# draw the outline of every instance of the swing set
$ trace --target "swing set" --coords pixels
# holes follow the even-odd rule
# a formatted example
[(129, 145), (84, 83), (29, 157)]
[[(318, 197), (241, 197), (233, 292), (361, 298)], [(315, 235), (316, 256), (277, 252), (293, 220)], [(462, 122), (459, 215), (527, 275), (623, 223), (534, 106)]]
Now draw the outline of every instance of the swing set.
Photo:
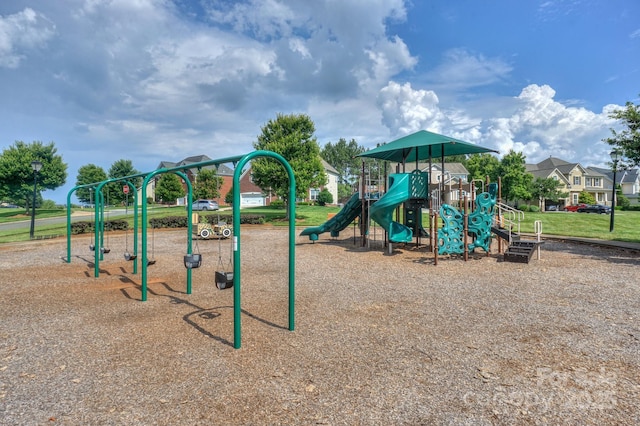
[[(154, 263), (155, 228), (152, 227), (151, 259), (148, 255), (148, 239), (147, 188), (152, 178), (160, 174), (174, 173), (183, 179), (187, 187), (187, 251), (184, 257), (184, 264), (186, 271), (186, 294), (192, 294), (192, 270), (200, 267), (203, 261), (196, 242), (196, 253), (193, 252), (192, 193), (192, 186), (184, 171), (184, 167), (158, 169), (152, 172), (133, 175), (121, 178), (113, 178), (97, 183), (76, 186), (70, 190), (67, 196), (67, 205), (71, 206), (71, 196), (77, 189), (87, 187), (95, 188), (96, 197), (94, 247), (104, 247), (104, 198), (101, 190), (107, 183), (124, 181), (135, 193), (134, 210), (134, 231), (133, 254), (128, 249), (128, 236), (125, 234), (125, 260), (133, 261), (135, 275), (139, 261), (141, 267), (141, 301), (147, 301), (147, 268)], [(228, 267), (224, 268), (222, 260), (222, 250), (220, 241), (218, 253), (219, 260), (215, 277), (215, 285), (219, 290), (233, 288), (234, 348), (238, 350), (241, 346), (241, 272), (240, 181), (242, 169), (255, 157), (266, 157), (278, 161), (285, 167), (289, 180), (289, 199), (294, 200), (296, 196), (295, 179), (292, 168), (282, 156), (274, 152), (258, 150), (244, 155), (190, 164), (189, 168), (231, 163), (235, 165), (233, 180), (233, 237), (231, 241), (231, 252)], [(289, 330), (293, 331), (295, 327), (295, 222), (292, 218), (289, 222), (289, 268), (288, 272), (289, 292)], [(141, 209), (142, 213), (141, 224), (141, 253), (138, 257), (137, 246), (138, 227), (137, 212), (138, 205), (136, 188), (128, 181), (135, 178), (143, 178), (141, 189)], [(67, 263), (71, 263), (71, 209), (67, 209)], [(100, 273), (99, 264), (103, 258), (104, 250), (94, 250), (95, 257), (94, 268), (94, 277), (98, 278)], [(295, 219), (295, 203), (288, 203), (288, 216)]]

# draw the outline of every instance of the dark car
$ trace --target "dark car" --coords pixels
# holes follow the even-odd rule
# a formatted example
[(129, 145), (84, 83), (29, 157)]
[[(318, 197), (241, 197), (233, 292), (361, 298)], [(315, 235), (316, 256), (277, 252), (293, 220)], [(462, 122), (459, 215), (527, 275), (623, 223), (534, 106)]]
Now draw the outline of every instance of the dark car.
[(200, 199), (202, 200), (196, 200), (192, 205), (192, 210), (195, 211), (199, 211), (206, 210), (204, 211), (212, 210), (214, 211), (219, 209), (219, 206), (217, 202), (213, 200), (206, 200)]
[(579, 213), (590, 213), (607, 214), (611, 213), (611, 208), (608, 206), (596, 204), (594, 205), (588, 205), (578, 208), (577, 211)]

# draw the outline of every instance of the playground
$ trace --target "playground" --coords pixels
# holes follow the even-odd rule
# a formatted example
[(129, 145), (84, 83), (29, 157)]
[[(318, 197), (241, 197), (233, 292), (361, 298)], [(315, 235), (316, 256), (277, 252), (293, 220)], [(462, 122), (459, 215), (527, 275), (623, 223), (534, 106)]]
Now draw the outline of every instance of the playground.
[[(148, 300), (141, 303), (140, 275), (131, 273), (132, 263), (123, 259), (124, 234), (111, 236), (111, 250), (100, 263), (100, 276), (95, 278), (90, 236), (74, 237), (71, 263), (64, 262), (66, 243), (63, 239), (0, 246), (0, 424), (328, 424), (638, 424), (640, 420), (640, 354), (638, 253), (547, 240), (542, 247), (541, 259), (529, 264), (502, 262), (495, 250), (473, 254), (467, 262), (444, 258), (434, 268), (432, 253), (395, 244), (391, 253), (360, 247), (348, 232), (311, 242), (305, 235), (296, 237), (296, 331), (288, 331), (288, 230), (247, 225), (242, 232), (242, 349), (233, 348), (233, 290), (217, 290), (214, 281), (220, 246), (216, 240), (198, 241), (203, 265), (193, 271), (193, 294), (185, 294), (184, 230), (156, 232), (153, 265), (148, 268)], [(227, 262), (228, 245), (222, 259)]]

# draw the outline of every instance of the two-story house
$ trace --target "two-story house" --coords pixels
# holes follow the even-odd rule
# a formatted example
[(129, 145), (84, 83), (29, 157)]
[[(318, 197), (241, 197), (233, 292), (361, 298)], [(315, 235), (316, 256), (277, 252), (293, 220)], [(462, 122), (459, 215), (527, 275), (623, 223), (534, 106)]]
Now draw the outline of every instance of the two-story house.
[(555, 179), (560, 182), (559, 189), (568, 194), (567, 198), (559, 200), (561, 208), (566, 205), (573, 205), (578, 204), (579, 195), (583, 190), (594, 196), (598, 204), (606, 204), (610, 203), (608, 196), (606, 181), (606, 175), (592, 168), (586, 168), (578, 163), (571, 163), (554, 157), (550, 157), (537, 164), (526, 164), (526, 170), (535, 177)]
[[(639, 204), (640, 182), (640, 171), (637, 169), (632, 169), (628, 170), (621, 170), (616, 172), (616, 185), (620, 188), (620, 192), (629, 200), (630, 204)], [(593, 167), (589, 167), (589, 169), (599, 172), (605, 176), (605, 186), (609, 200), (608, 206), (610, 205), (611, 195), (613, 184), (613, 171), (610, 169), (599, 168)]]

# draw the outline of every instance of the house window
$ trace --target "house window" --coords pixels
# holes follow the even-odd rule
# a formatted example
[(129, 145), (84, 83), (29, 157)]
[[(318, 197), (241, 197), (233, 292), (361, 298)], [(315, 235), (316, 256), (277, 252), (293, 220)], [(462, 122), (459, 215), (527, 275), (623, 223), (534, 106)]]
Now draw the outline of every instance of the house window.
[(311, 189), (310, 192), (310, 198), (312, 201), (316, 201), (320, 192), (320, 190), (318, 189)]
[(604, 199), (604, 194), (602, 193), (597, 193), (597, 200), (598, 202), (602, 202), (606, 201)]
[(573, 205), (577, 205), (578, 204), (579, 194), (574, 194), (576, 193), (572, 194), (572, 203)]
[(602, 185), (601, 178), (593, 178), (593, 187), (602, 187)]
[(573, 184), (576, 185), (580, 185), (581, 183), (581, 177), (579, 176), (574, 176), (573, 179)]

